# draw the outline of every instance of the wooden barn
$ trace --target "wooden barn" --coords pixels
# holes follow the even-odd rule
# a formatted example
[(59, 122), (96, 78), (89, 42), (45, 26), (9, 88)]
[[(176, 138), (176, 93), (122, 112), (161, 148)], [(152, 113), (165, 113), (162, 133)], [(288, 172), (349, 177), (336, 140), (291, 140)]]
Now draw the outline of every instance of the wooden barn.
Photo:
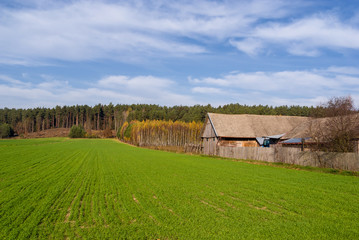
[(285, 116), (262, 115), (240, 114), (226, 114), (208, 113), (207, 116), (202, 133), (203, 153), (207, 155), (216, 155), (217, 151), (217, 146), (248, 147), (258, 147), (262, 145), (264, 137), (271, 140), (271, 143), (277, 143), (283, 135), (302, 123), (308, 120), (308, 117)]
[[(308, 119), (308, 121), (303, 122), (284, 135), (282, 139), (287, 139), (279, 143), (284, 147), (297, 148), (307, 149), (307, 150), (311, 149), (313, 144), (320, 140), (318, 138), (328, 135), (332, 132), (338, 131), (351, 131), (354, 135), (352, 139), (353, 143), (355, 146), (355, 151), (359, 153), (359, 114), (355, 114), (351, 115), (341, 116), (336, 117), (318, 118)], [(317, 139), (312, 139), (312, 136), (317, 137)]]

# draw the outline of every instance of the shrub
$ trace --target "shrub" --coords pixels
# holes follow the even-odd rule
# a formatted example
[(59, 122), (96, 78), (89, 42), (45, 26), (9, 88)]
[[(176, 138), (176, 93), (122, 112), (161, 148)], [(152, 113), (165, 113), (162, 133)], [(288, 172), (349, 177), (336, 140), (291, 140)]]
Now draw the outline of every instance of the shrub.
[(99, 136), (95, 134), (91, 133), (90, 134), (86, 133), (85, 136), (85, 138), (99, 138)]
[(113, 137), (112, 130), (108, 128), (104, 130), (103, 133), (103, 137), (106, 138), (112, 138)]
[(82, 126), (77, 126), (75, 125), (71, 127), (69, 135), (70, 138), (84, 138), (86, 133), (86, 132)]
[(0, 127), (0, 138), (6, 138), (14, 136), (14, 131), (9, 124), (1, 124)]

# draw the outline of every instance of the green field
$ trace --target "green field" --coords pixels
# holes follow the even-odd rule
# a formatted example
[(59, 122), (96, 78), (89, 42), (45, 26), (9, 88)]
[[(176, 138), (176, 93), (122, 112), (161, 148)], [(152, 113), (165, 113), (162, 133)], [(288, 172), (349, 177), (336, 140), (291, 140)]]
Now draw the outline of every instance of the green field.
[(113, 140), (89, 139), (70, 140), (63, 138), (56, 139), (8, 140), (0, 140), (0, 239), (25, 239), (29, 238), (50, 239), (107, 239), (264, 239), (359, 239), (359, 178), (355, 177), (294, 170), (206, 157), (185, 155), (138, 148), (126, 145)]

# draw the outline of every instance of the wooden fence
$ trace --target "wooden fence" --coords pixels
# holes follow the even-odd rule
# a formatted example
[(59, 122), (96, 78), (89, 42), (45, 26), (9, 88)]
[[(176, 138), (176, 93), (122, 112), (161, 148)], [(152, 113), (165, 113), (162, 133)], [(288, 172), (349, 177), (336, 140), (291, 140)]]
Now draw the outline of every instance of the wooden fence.
[(296, 148), (274, 147), (267, 148), (255, 147), (231, 147), (217, 146), (216, 152), (218, 156), (231, 158), (242, 159), (247, 159), (264, 161), (269, 162), (279, 162), (299, 165), (306, 166), (321, 167), (332, 168), (351, 171), (359, 171), (359, 154), (355, 153), (332, 153), (318, 152), (302, 151)]

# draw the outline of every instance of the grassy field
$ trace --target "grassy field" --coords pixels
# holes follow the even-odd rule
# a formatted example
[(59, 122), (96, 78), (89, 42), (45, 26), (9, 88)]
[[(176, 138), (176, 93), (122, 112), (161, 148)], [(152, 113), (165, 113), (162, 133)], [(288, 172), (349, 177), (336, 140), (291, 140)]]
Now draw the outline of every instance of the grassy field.
[(71, 140), (63, 138), (56, 139), (8, 140), (0, 140), (0, 239), (30, 238), (49, 239), (104, 238), (115, 239), (123, 238), (136, 239), (359, 239), (359, 177), (344, 176), (279, 168), (205, 157), (171, 153), (132, 147), (112, 140), (90, 139)]

